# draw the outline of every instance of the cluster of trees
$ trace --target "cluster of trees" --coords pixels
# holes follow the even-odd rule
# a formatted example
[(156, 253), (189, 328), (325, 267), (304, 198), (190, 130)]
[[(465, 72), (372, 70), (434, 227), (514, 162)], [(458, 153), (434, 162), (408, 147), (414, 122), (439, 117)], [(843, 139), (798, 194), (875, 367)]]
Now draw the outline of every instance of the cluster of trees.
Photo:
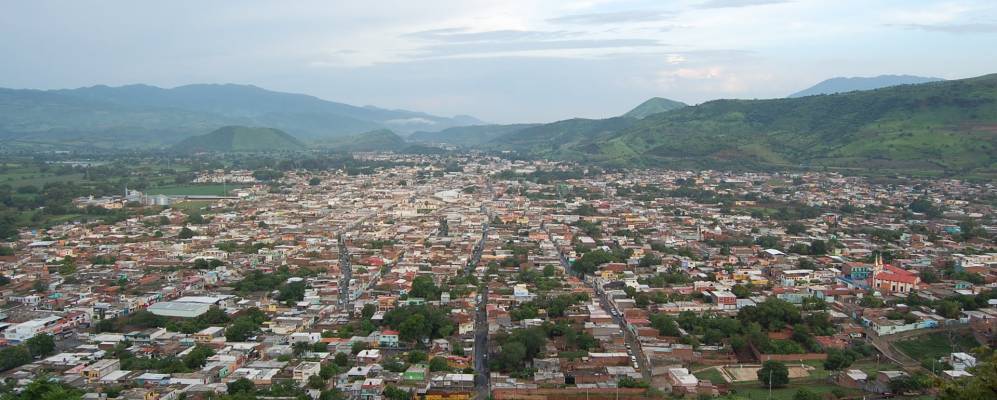
[(687, 274), (675, 268), (669, 268), (667, 271), (648, 278), (642, 278), (640, 281), (648, 286), (658, 288), (674, 285), (684, 285), (692, 282), (692, 278)]
[(401, 340), (420, 342), (427, 339), (433, 339), (447, 337), (453, 332), (455, 328), (446, 311), (440, 308), (426, 305), (413, 305), (395, 308), (384, 315), (383, 324), (399, 331), (399, 335)]
[[(816, 335), (828, 335), (834, 333), (834, 327), (826, 312), (814, 312), (802, 317), (799, 309), (790, 303), (777, 299), (771, 298), (755, 306), (749, 306), (742, 309), (736, 319), (710, 314), (699, 314), (691, 312), (682, 312), (676, 317), (663, 313), (651, 315), (649, 319), (652, 327), (664, 336), (680, 337), (681, 342), (692, 345), (720, 345), (729, 342), (737, 350), (751, 343), (762, 353), (788, 354), (821, 351), (821, 347), (814, 337)], [(793, 334), (790, 340), (770, 340), (766, 332), (782, 330), (788, 327), (793, 327)], [(683, 335), (682, 329), (688, 334)]]
[(245, 341), (259, 331), (261, 325), (267, 320), (267, 315), (255, 307), (251, 307), (243, 312), (232, 321), (225, 330), (225, 335), (227, 340), (236, 342)]
[(47, 356), (53, 353), (55, 349), (55, 344), (54, 339), (51, 335), (45, 334), (39, 334), (27, 340), (21, 345), (10, 346), (0, 349), (0, 372), (9, 370), (31, 362), (36, 357), (42, 357)]
[[(244, 278), (232, 286), (240, 293), (244, 295), (256, 292), (267, 291), (280, 290), (289, 285), (288, 279), (292, 277), (308, 277), (315, 276), (318, 272), (305, 268), (299, 268), (292, 272), (288, 267), (282, 266), (272, 273), (267, 273), (257, 270), (252, 271)], [(304, 287), (287, 289), (283, 291), (287, 297), (280, 300), (290, 300), (297, 299), (301, 299), (296, 297), (299, 292), (303, 296)]]
[(436, 285), (431, 276), (425, 275), (419, 275), (413, 279), (411, 289), (408, 293), (408, 297), (422, 298), (429, 300), (439, 300), (442, 291)]
[(163, 327), (171, 331), (191, 334), (210, 326), (217, 326), (227, 324), (230, 319), (224, 311), (216, 307), (211, 307), (208, 311), (197, 317), (188, 319), (170, 318), (159, 316), (145, 310), (140, 310), (128, 315), (101, 320), (95, 324), (95, 331), (100, 332), (124, 332), (143, 329)]
[(921, 213), (926, 215), (930, 218), (937, 218), (941, 217), (944, 211), (944, 208), (940, 206), (936, 206), (929, 198), (922, 196), (912, 201), (908, 207), (910, 211), (917, 213)]
[(845, 369), (852, 365), (857, 359), (874, 354), (875, 350), (869, 345), (864, 344), (841, 350), (835, 349), (828, 349), (827, 354), (828, 355), (824, 363), (825, 369), (833, 371), (840, 371)]
[[(240, 378), (227, 384), (227, 395), (221, 396), (219, 400), (253, 400), (267, 398), (302, 399), (310, 399), (304, 387), (293, 381), (280, 381), (261, 389), (257, 388), (253, 382), (245, 378)], [(324, 382), (327, 378), (322, 376), (333, 376), (320, 370), (319, 379), (309, 380), (308, 386), (317, 389), (321, 390), (318, 400), (341, 400), (346, 398), (337, 388), (326, 389)]]
[(589, 296), (584, 293), (579, 293), (575, 294), (563, 294), (553, 297), (536, 298), (532, 301), (523, 303), (514, 309), (510, 311), (510, 317), (514, 320), (530, 319), (539, 317), (539, 310), (545, 310), (548, 318), (556, 318), (563, 317), (567, 309), (575, 305), (589, 300)]
[(573, 263), (572, 268), (575, 272), (584, 275), (593, 273), (597, 270), (598, 266), (605, 263), (618, 262), (624, 262), (632, 256), (634, 250), (617, 247), (609, 251), (601, 250), (595, 250), (587, 252)]
[(3, 398), (6, 400), (77, 400), (81, 399), (84, 393), (80, 390), (61, 383), (45, 374), (37, 377), (31, 382), (22, 391), (11, 391), (4, 387)]
[(157, 371), (161, 373), (185, 373), (198, 370), (205, 365), (208, 358), (214, 355), (214, 351), (207, 346), (197, 345), (189, 351), (182, 357), (171, 356), (156, 358), (137, 357), (127, 349), (132, 345), (128, 341), (118, 343), (111, 351), (110, 355), (115, 358), (120, 360), (122, 368), (126, 370), (146, 370)]
[(546, 333), (542, 327), (534, 327), (514, 330), (510, 333), (497, 335), (496, 339), (501, 351), (490, 359), (491, 368), (502, 372), (526, 375), (530, 374), (527, 366), (545, 347), (547, 339)]

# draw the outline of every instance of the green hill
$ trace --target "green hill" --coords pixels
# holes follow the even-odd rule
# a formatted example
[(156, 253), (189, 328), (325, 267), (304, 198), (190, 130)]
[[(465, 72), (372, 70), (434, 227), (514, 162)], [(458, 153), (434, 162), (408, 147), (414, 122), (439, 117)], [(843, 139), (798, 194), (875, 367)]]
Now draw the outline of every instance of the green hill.
[(280, 130), (269, 128), (237, 126), (226, 126), (204, 135), (187, 138), (173, 147), (174, 150), (187, 152), (194, 151), (237, 152), (256, 152), (298, 150), (305, 148), (305, 145), (292, 136)]
[[(525, 153), (623, 166), (764, 168), (806, 165), (862, 170), (894, 170), (907, 172), (990, 173), (997, 171), (995, 147), (997, 143), (997, 74), (975, 78), (890, 87), (875, 90), (772, 100), (719, 100), (652, 115), (606, 132), (603, 128), (613, 120), (571, 120), (530, 128), (533, 132), (545, 131), (546, 137), (515, 146), (525, 130), (497, 140)], [(556, 126), (571, 121), (586, 121), (572, 128), (580, 141), (559, 139), (565, 135)], [(602, 131), (596, 135), (587, 134), (593, 129)]]
[(319, 143), (319, 146), (339, 151), (351, 152), (362, 151), (384, 151), (399, 150), (408, 146), (405, 140), (390, 130), (386, 129), (380, 129), (346, 137), (327, 140)]
[(653, 97), (639, 105), (622, 116), (630, 118), (642, 119), (650, 115), (677, 109), (688, 106), (684, 103), (659, 97)]

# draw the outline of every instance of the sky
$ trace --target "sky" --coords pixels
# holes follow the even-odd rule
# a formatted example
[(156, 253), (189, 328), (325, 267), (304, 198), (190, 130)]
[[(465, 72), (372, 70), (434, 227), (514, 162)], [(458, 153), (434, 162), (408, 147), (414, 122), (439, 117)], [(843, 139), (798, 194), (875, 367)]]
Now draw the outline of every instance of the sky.
[(416, 110), (444, 116), (467, 114), (493, 123), (544, 122), (576, 117), (598, 118), (619, 115), (650, 97), (659, 96), (694, 104), (720, 98), (780, 98), (831, 77), (906, 74), (954, 79), (997, 73), (997, 0), (920, 1), (916, 0), (660, 0), (650, 1), (556, 0), (214, 1), (28, 1), (0, 0), (0, 87), (49, 89), (142, 83), (168, 87), (197, 83), (241, 83), (352, 104)]

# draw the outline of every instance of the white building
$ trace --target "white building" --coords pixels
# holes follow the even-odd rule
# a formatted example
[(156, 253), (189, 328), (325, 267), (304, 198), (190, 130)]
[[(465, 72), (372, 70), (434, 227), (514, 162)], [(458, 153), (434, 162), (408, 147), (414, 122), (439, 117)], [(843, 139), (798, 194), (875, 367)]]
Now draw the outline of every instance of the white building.
[(4, 332), (4, 337), (10, 344), (17, 344), (33, 337), (41, 333), (48, 333), (57, 325), (62, 318), (57, 316), (50, 316), (24, 322), (10, 326)]

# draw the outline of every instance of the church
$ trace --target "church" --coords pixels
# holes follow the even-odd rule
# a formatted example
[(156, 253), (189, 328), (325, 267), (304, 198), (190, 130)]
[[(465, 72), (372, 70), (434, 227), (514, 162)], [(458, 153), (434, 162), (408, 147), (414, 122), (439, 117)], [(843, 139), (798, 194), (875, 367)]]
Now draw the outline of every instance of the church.
[(908, 293), (914, 291), (920, 283), (920, 277), (915, 273), (887, 264), (883, 264), (881, 256), (877, 256), (872, 272), (873, 282), (873, 288), (880, 291), (891, 293)]

